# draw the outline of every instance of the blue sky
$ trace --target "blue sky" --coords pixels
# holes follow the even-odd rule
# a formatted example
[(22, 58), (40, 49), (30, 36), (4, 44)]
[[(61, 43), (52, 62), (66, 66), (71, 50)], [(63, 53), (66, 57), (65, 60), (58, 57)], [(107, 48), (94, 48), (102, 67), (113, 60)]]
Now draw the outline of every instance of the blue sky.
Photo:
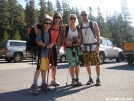
[[(99, 7), (104, 17), (105, 17), (106, 13), (111, 14), (115, 13), (114, 12), (114, 11), (118, 12), (122, 12), (120, 11), (121, 5), (121, 0), (66, 0), (69, 1), (70, 8), (71, 6), (76, 7), (80, 10), (78, 11), (84, 10), (88, 11), (89, 7), (90, 6), (91, 6), (93, 10), (93, 14), (96, 15), (97, 13), (97, 8)], [(132, 18), (133, 25), (134, 27), (134, 13), (133, 9), (134, 5), (133, 7), (134, 3), (134, 0), (126, 0), (127, 2), (127, 6)], [(26, 0), (18, 0), (19, 3), (25, 7), (26, 3), (27, 2), (23, 2)], [(55, 1), (57, 0), (48, 0), (52, 2), (55, 7)], [(35, 0), (35, 4), (38, 8), (38, 0)], [(62, 0), (58, 0), (61, 2), (62, 4)], [(46, 0), (44, 1), (49, 1), (47, 0)]]

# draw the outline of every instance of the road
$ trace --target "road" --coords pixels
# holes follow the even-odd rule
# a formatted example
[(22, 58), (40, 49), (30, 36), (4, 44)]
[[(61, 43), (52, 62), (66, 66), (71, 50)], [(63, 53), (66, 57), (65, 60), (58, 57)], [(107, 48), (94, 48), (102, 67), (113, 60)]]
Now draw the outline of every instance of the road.
[[(33, 81), (33, 75), (36, 67), (34, 62), (32, 67), (32, 61), (24, 61), (21, 63), (7, 63), (3, 60), (1, 58), (0, 63), (0, 101), (134, 101), (134, 65), (130, 66), (128, 66), (126, 62), (118, 63), (114, 61), (105, 63), (106, 64), (101, 65), (101, 78), (100, 76), (101, 82), (101, 86), (98, 87), (94, 85), (96, 84), (90, 85), (86, 85), (87, 79), (88, 81), (88, 77), (85, 66), (81, 66), (80, 77), (80, 81), (84, 84), (80, 87), (70, 87), (71, 79), (69, 75), (68, 82), (68, 86), (66, 87), (67, 76), (68, 72), (68, 67), (67, 63), (59, 63), (57, 74), (57, 79), (60, 84), (60, 85), (55, 92), (55, 87), (51, 87), (52, 89), (51, 91), (46, 94), (46, 92), (39, 90), (39, 95), (37, 96), (32, 96), (30, 92), (29, 93), (29, 88), (31, 85)], [(95, 66), (92, 66), (92, 72), (94, 83), (96, 79), (96, 77)], [(38, 85), (40, 86), (41, 82), (41, 76), (38, 81)], [(49, 75), (49, 83), (50, 81), (51, 75)]]

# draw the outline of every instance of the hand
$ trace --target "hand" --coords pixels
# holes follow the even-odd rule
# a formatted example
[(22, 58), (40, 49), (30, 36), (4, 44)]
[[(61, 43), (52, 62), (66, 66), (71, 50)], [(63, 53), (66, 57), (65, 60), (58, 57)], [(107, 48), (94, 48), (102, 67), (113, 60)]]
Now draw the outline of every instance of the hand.
[(35, 34), (37, 35), (41, 34), (40, 30), (36, 27), (34, 27)]
[(81, 42), (82, 41), (78, 38), (76, 38), (79, 45)]
[(94, 50), (97, 54), (99, 51), (99, 46), (96, 46), (95, 50)]
[(48, 45), (47, 44), (46, 48), (52, 48), (53, 47), (53, 43), (52, 43)]

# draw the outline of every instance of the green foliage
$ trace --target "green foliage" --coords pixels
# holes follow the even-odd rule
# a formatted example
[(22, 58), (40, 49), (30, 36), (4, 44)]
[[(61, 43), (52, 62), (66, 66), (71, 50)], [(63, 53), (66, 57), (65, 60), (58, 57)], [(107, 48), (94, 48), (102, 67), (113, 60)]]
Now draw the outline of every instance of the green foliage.
[(17, 29), (15, 35), (15, 40), (21, 40), (21, 37), (19, 33), (18, 28)]
[[(34, 0), (25, 0), (26, 2), (26, 6), (25, 8), (21, 7), (23, 6), (16, 1), (18, 0), (0, 0), (0, 37), (0, 41), (4, 39), (20, 39), (25, 40), (25, 37), (27, 32), (27, 28), (35, 23), (39, 21), (42, 22), (43, 18), (46, 13), (50, 15), (51, 16), (53, 16), (55, 12), (60, 12), (62, 16), (63, 20), (63, 24), (68, 24), (68, 18), (70, 14), (76, 14), (80, 25), (82, 22), (81, 23), (80, 13), (77, 7), (70, 7), (69, 4), (68, 0), (62, 0), (62, 2), (59, 1), (61, 0), (56, 0), (56, 3), (54, 4), (50, 1), (52, 0), (38, 0), (39, 2), (39, 9), (36, 8), (34, 2), (36, 1)], [(90, 14), (89, 19), (97, 22), (99, 27), (101, 36), (107, 37), (117, 44), (118, 47), (121, 47), (122, 42), (125, 41), (134, 41), (134, 27), (132, 27), (131, 22), (131, 15), (128, 10), (126, 0), (121, 0), (121, 13), (117, 13), (116, 11), (113, 15), (108, 15), (108, 13), (105, 19), (104, 16), (103, 16), (99, 7), (97, 8), (98, 10), (97, 16), (95, 16), (93, 15), (94, 11), (90, 5), (89, 8), (89, 12)]]
[(9, 39), (9, 35), (5, 29), (5, 32), (3, 34), (3, 40), (5, 40)]

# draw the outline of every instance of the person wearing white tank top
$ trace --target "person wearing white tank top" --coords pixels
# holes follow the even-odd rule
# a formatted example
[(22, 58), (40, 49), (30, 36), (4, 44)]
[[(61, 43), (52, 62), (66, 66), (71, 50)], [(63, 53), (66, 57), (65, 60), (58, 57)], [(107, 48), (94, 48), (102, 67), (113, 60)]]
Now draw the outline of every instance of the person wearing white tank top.
[(101, 85), (100, 80), (100, 62), (99, 57), (98, 53), (99, 55), (100, 39), (100, 34), (98, 26), (96, 22), (90, 21), (88, 19), (88, 13), (87, 15), (86, 11), (82, 11), (80, 17), (81, 15), (81, 17), (83, 24), (81, 25), (82, 39), (82, 50), (83, 54), (84, 64), (86, 66), (87, 72), (89, 76), (89, 81), (88, 79), (87, 85), (89, 85), (93, 83), (93, 80), (91, 76), (91, 70), (90, 66), (93, 65), (97, 66), (96, 67), (96, 71), (97, 77), (96, 82), (96, 86), (100, 86)]
[[(75, 26), (79, 23), (78, 22), (77, 18), (75, 14), (70, 14), (69, 19), (69, 26), (65, 26), (63, 29), (63, 39), (66, 43), (66, 56), (68, 60), (69, 68), (70, 75), (72, 79), (72, 86), (81, 86), (82, 84), (83, 83), (79, 82), (79, 77), (80, 67), (81, 61), (79, 57), (80, 55), (80, 49), (79, 45), (81, 41), (81, 36), (79, 32), (79, 27)], [(69, 32), (66, 32), (67, 31)], [(67, 81), (68, 83), (68, 80)]]

